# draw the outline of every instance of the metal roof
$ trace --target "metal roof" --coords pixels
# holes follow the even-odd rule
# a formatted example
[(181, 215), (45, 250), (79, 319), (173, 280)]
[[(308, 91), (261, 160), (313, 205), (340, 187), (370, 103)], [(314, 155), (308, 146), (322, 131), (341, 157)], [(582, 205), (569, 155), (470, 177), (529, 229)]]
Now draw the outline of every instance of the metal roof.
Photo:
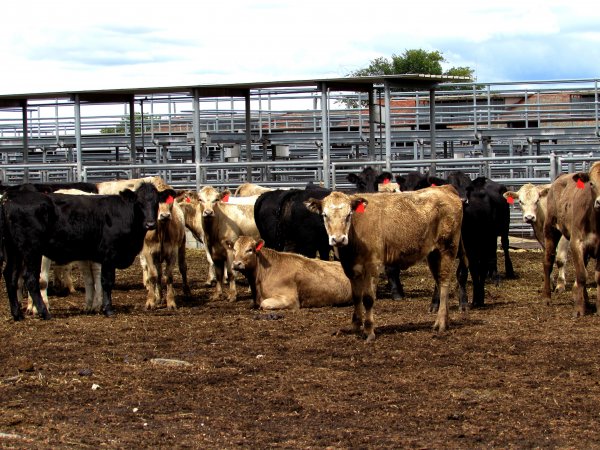
[(367, 91), (375, 87), (387, 84), (392, 88), (431, 89), (443, 82), (467, 82), (471, 80), (464, 77), (420, 74), (402, 74), (395, 75), (310, 79), (223, 84), (212, 84), (158, 87), (68, 91), (13, 94), (0, 95), (0, 107), (21, 107), (24, 101), (31, 100), (57, 99), (62, 98), (71, 99), (78, 95), (81, 101), (96, 103), (125, 102), (136, 96), (158, 94), (191, 93), (197, 90), (199, 97), (218, 97), (243, 96), (252, 90), (299, 87), (318, 89), (324, 85), (332, 90), (341, 91)]

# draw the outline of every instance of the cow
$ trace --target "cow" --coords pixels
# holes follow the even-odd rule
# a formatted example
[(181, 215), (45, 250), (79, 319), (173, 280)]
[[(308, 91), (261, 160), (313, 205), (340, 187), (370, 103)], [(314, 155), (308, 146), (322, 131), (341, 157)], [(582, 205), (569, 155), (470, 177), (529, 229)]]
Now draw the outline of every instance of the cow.
[(257, 240), (246, 236), (241, 236), (234, 242), (228, 242), (233, 250), (233, 268), (245, 274), (253, 283), (256, 287), (256, 302), (259, 307), (266, 310), (281, 309), (296, 309), (310, 307), (349, 305), (352, 300), (352, 293), (349, 280), (345, 275), (339, 262), (315, 259), (292, 253), (275, 251), (264, 246), (265, 242), (261, 239)]
[(202, 223), (202, 214), (197, 212), (198, 204), (198, 198), (197, 193), (186, 190), (178, 193), (176, 199), (176, 200), (184, 214), (185, 226), (192, 234), (197, 241), (202, 243), (208, 263), (208, 275), (204, 286), (212, 286), (216, 281), (215, 267), (206, 243), (206, 239)]
[(95, 183), (81, 182), (67, 182), (63, 183), (27, 183), (15, 185), (0, 185), (0, 192), (17, 191), (21, 191), (25, 190), (46, 193), (56, 192), (58, 190), (64, 190), (73, 189), (89, 193), (98, 193), (98, 188)]
[[(140, 257), (140, 261), (143, 272), (143, 281), (148, 291), (145, 309), (155, 309), (158, 303), (162, 303), (163, 291), (163, 273), (165, 274), (166, 284), (166, 305), (169, 310), (176, 309), (175, 294), (173, 286), (173, 270), (177, 261), (182, 280), (183, 289), (185, 297), (190, 297), (191, 293), (187, 278), (187, 266), (185, 256), (185, 246), (186, 242), (185, 229), (185, 220), (183, 211), (173, 196), (168, 196), (165, 201), (159, 204), (156, 229), (147, 231)], [(165, 268), (164, 273), (162, 267), (164, 262)]]
[(243, 197), (259, 195), (265, 192), (268, 192), (274, 189), (256, 184), (252, 183), (242, 183), (234, 192), (234, 196), (239, 197)]
[[(545, 247), (544, 230), (544, 226), (547, 214), (547, 197), (551, 184), (537, 185), (527, 183), (520, 187), (518, 191), (507, 191), (502, 195), (510, 202), (519, 201), (522, 212), (523, 221), (531, 225), (536, 238), (543, 248)], [(559, 241), (557, 247), (556, 265), (558, 272), (555, 290), (557, 292), (561, 292), (565, 290), (566, 279), (565, 274), (565, 267), (568, 257), (569, 241), (563, 237)]]
[(306, 189), (275, 190), (261, 194), (256, 201), (254, 208), (254, 219), (261, 238), (265, 241), (266, 246), (277, 251), (284, 251), (296, 253), (313, 258), (318, 255), (323, 260), (329, 260), (331, 249), (322, 220), (317, 216), (308, 211), (303, 202), (312, 197), (322, 198), (329, 194), (330, 190), (316, 186), (312, 186)]
[(384, 183), (389, 182), (392, 178), (392, 174), (389, 172), (378, 172), (371, 167), (366, 167), (359, 174), (350, 173), (346, 176), (348, 181), (356, 186), (356, 192), (362, 193), (363, 192), (378, 192), (378, 185)]
[[(85, 304), (84, 311), (89, 313), (100, 311), (102, 303), (101, 272), (101, 265), (92, 261), (79, 261), (75, 263), (70, 263), (63, 265), (54, 264), (55, 282), (55, 288), (62, 286), (66, 287), (71, 294), (76, 292), (72, 280), (71, 273), (73, 265), (78, 266), (84, 280), (85, 294), (86, 299)], [(47, 289), (49, 282), (49, 273), (52, 261), (44, 255), (42, 259), (40, 277), (40, 287), (43, 300), (49, 310), (49, 306)], [(68, 189), (60, 189), (54, 192), (58, 194), (75, 195), (96, 195), (92, 193), (72, 188)], [(29, 294), (26, 312), (32, 314), (37, 313), (36, 309), (33, 305), (32, 297)]]
[[(233, 254), (227, 241), (234, 242), (239, 236), (244, 235), (258, 239), (260, 236), (254, 220), (254, 205), (240, 205), (227, 203), (230, 193), (227, 189), (221, 192), (210, 186), (203, 186), (197, 194), (190, 194), (190, 198), (197, 215), (201, 220), (205, 238), (205, 244), (215, 266), (216, 280), (216, 288), (211, 296), (211, 300), (218, 300), (223, 293), (223, 285), (229, 277), (229, 290), (227, 297), (230, 302), (237, 299), (237, 290), (232, 266), (233, 260)], [(251, 290), (254, 297), (254, 287), (250, 281)]]
[(170, 189), (170, 187), (160, 176), (150, 176), (141, 178), (125, 180), (115, 180), (96, 183), (97, 193), (104, 195), (115, 195), (126, 189), (134, 191), (138, 189), (142, 184), (147, 183), (153, 184), (157, 189), (159, 191)]
[(42, 300), (39, 282), (41, 260), (43, 255), (60, 264), (80, 260), (91, 260), (102, 264), (101, 275), (103, 294), (102, 310), (106, 316), (113, 316), (112, 291), (115, 279), (115, 270), (129, 267), (141, 250), (146, 232), (155, 228), (159, 202), (176, 193), (170, 190), (160, 192), (151, 184), (143, 183), (136, 192), (126, 190), (117, 195), (79, 196), (33, 192), (9, 192), (4, 195), (0, 203), (0, 261), (5, 260), (4, 274), (12, 316), (16, 321), (24, 319), (16, 293), (19, 275), (23, 273), (25, 285), (32, 296), (39, 315), (44, 319), (49, 319), (50, 315)]
[(323, 199), (309, 199), (305, 204), (310, 210), (322, 216), (331, 245), (337, 248), (340, 260), (345, 273), (351, 282), (354, 307), (352, 320), (354, 331), (358, 333), (362, 331), (368, 342), (375, 339), (373, 309), (376, 296), (375, 281), (383, 265), (398, 265), (401, 269), (405, 269), (424, 259), (427, 260), (436, 285), (434, 295), (439, 295), (439, 306), (434, 328), (444, 332), (448, 325), (448, 309), (447, 304), (452, 266), (459, 250), (462, 219), (462, 204), (454, 188), (450, 186), (442, 186), (409, 193), (355, 194), (349, 195), (335, 191)]
[[(544, 227), (545, 248), (544, 267), (544, 286), (542, 295), (548, 305), (551, 299), (551, 273), (556, 255), (556, 248), (562, 236), (569, 240), (576, 281), (572, 290), (575, 317), (582, 316), (586, 313), (586, 308), (588, 301), (586, 286), (586, 262), (589, 257), (596, 258), (595, 275), (595, 282), (600, 286), (600, 181), (600, 162), (595, 162), (587, 173), (583, 172), (564, 174), (559, 177), (552, 183), (548, 193), (547, 204), (547, 215)], [(596, 312), (600, 311), (600, 289), (597, 289)]]

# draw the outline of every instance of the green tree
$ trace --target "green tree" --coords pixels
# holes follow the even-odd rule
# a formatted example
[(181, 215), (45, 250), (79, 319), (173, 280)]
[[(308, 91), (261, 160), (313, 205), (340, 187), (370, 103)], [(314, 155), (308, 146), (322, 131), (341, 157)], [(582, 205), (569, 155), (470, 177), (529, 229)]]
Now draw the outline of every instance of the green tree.
[[(125, 130), (129, 130), (129, 117), (123, 117), (117, 125), (113, 127), (106, 127), (101, 129), (100, 132), (102, 134), (124, 134)], [(143, 124), (145, 132), (151, 132), (151, 120), (154, 120), (154, 122), (158, 122), (161, 117), (155, 115), (151, 119), (151, 115), (144, 113), (143, 118)], [(135, 133), (140, 135), (142, 128), (142, 117), (141, 113), (136, 112), (134, 115), (135, 125)]]
[[(442, 53), (438, 51), (433, 51), (429, 52), (422, 49), (405, 50), (401, 55), (392, 54), (391, 58), (379, 57), (372, 60), (368, 66), (349, 73), (347, 76), (364, 76), (383, 75), (406, 74), (420, 74), (443, 75), (467, 77), (470, 81), (474, 81), (474, 70), (468, 67), (452, 67), (443, 72), (442, 63), (447, 62)], [(358, 102), (353, 100), (341, 100), (348, 107), (358, 107)], [(443, 89), (453, 89), (448, 86), (444, 86)]]

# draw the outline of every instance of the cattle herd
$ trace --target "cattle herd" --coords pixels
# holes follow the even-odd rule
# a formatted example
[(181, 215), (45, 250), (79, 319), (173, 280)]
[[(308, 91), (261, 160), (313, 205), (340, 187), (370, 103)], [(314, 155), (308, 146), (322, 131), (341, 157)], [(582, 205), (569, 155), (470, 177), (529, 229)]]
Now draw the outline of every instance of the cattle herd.
[[(512, 192), (503, 185), (481, 176), (473, 180), (461, 172), (452, 172), (445, 179), (414, 172), (396, 176), (368, 168), (347, 178), (356, 188), (345, 191), (332, 191), (309, 183), (304, 189), (273, 189), (247, 183), (232, 192), (204, 185), (198, 192), (172, 189), (159, 177), (97, 183), (29, 184), (2, 187), (0, 206), (0, 258), (13, 320), (23, 320), (24, 295), (28, 296), (27, 312), (36, 313), (45, 320), (51, 318), (47, 294), (50, 265), (54, 264), (55, 278), (72, 290), (69, 267), (76, 262), (84, 278), (86, 295), (85, 311), (114, 315), (111, 295), (115, 280), (115, 270), (129, 267), (139, 255), (147, 297), (145, 307), (151, 310), (165, 303), (168, 309), (176, 308), (173, 275), (176, 263), (182, 278), (183, 295), (190, 296), (185, 255), (186, 227), (203, 245), (210, 270), (205, 284), (215, 286), (211, 299), (237, 300), (236, 273), (247, 278), (255, 308), (278, 309), (353, 304), (352, 329), (370, 341), (375, 337), (374, 307), (378, 275), (385, 270), (393, 299), (404, 297), (400, 272), (425, 259), (433, 277), (431, 311), (438, 313), (433, 328), (443, 332), (448, 326), (448, 296), (454, 278), (458, 284), (460, 309), (484, 306), (486, 279), (499, 284), (496, 250), (499, 236), (505, 256), (505, 278), (515, 277), (509, 252), (510, 203), (520, 201), (524, 221), (532, 225), (535, 237), (545, 249), (543, 296), (549, 304), (553, 283), (550, 276), (555, 261), (558, 269), (557, 290), (564, 290), (567, 253), (571, 252), (575, 275), (573, 294), (576, 315), (584, 315), (589, 308), (586, 286), (586, 265), (590, 257), (597, 258), (600, 238), (600, 161), (587, 172), (560, 175), (552, 184), (537, 186), (527, 184)], [(469, 273), (472, 281), (472, 301), (468, 302), (467, 283)], [(600, 283), (600, 264), (596, 261), (595, 282)], [(595, 302), (600, 308), (600, 289)]]

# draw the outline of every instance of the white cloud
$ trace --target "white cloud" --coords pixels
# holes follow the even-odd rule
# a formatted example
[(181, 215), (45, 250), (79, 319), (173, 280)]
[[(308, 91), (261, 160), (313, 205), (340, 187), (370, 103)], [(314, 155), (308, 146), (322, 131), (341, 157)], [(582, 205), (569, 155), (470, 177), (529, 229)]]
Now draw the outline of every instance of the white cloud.
[(3, 12), (3, 25), (0, 29), (0, 58), (3, 62), (0, 93), (7, 93), (255, 81), (342, 76), (380, 56), (388, 57), (412, 48), (442, 51), (451, 66), (470, 66), (476, 68), (480, 81), (505, 81), (524, 79), (568, 77), (600, 77), (598, 52), (600, 11), (586, 1), (540, 0), (527, 1), (507, 0), (493, 5), (474, 0), (402, 2), (384, 0), (358, 1), (278, 0), (207, 2), (175, 0), (170, 2), (146, 1), (106, 1), (93, 3), (71, 0), (11, 2), (11, 8)]

